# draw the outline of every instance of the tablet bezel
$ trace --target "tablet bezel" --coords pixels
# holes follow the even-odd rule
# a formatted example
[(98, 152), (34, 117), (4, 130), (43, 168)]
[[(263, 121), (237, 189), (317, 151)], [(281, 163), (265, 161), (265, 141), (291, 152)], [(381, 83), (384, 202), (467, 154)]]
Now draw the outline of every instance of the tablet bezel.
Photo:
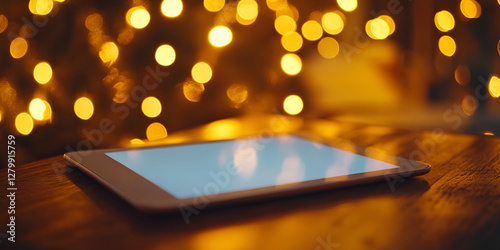
[[(399, 168), (354, 174), (279, 185), (246, 190), (214, 194), (182, 199), (176, 197), (105, 154), (111, 152), (134, 150), (139, 150), (197, 144), (205, 144), (235, 140), (254, 139), (258, 136), (242, 137), (226, 140), (189, 142), (177, 144), (138, 147), (68, 152), (63, 157), (71, 164), (76, 166), (107, 187), (138, 209), (147, 212), (165, 212), (177, 210), (186, 206), (193, 206), (199, 209), (207, 206), (276, 197), (361, 184), (371, 182), (387, 180), (394, 178), (404, 178), (424, 174), (430, 171), (430, 165), (401, 157), (388, 154), (380, 151), (374, 152), (365, 147), (357, 146), (346, 140), (329, 140), (306, 133), (293, 133), (288, 135), (297, 136), (318, 143), (378, 160), (386, 162), (399, 166)], [(260, 136), (259, 138), (264, 139), (278, 135)]]

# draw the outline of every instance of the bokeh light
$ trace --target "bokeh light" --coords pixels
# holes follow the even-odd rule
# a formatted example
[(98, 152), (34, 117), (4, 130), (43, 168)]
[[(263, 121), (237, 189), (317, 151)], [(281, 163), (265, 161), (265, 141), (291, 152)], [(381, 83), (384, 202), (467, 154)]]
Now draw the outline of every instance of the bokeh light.
[(187, 81), (183, 83), (183, 93), (186, 99), (191, 102), (199, 102), (205, 89), (204, 85), (201, 83), (190, 80), (187, 80)]
[(164, 0), (161, 5), (161, 10), (164, 16), (172, 18), (180, 15), (183, 9), (183, 4), (181, 0)]
[(281, 60), (281, 65), (282, 69), (286, 74), (291, 75), (295, 75), (299, 73), (301, 71), (302, 67), (302, 61), (298, 55), (292, 53), (288, 53), (283, 56)]
[(321, 25), (317, 22), (313, 20), (308, 20), (310, 21), (306, 21), (302, 26), (301, 30), (303, 35), (305, 39), (312, 41), (316, 41), (316, 40), (320, 39), (323, 34), (323, 30)]
[(90, 31), (97, 31), (100, 29), (101, 29), (103, 23), (103, 19), (101, 15), (99, 13), (95, 13), (87, 16), (85, 20), (85, 24), (86, 28)]
[(493, 76), (490, 78), (489, 85), (489, 92), (492, 97), (496, 98), (500, 97), (500, 78), (496, 77), (498, 76)]
[(292, 32), (282, 36), (281, 41), (281, 43), (284, 49), (290, 52), (294, 52), (298, 50), (302, 47), (303, 43), (303, 41), (302, 37), (299, 33), (295, 32)]
[(449, 57), (453, 56), (456, 50), (456, 44), (453, 38), (449, 36), (445, 35), (439, 39), (438, 46), (442, 54)]
[(217, 12), (221, 10), (224, 6), (225, 4), (225, 0), (204, 0), (204, 5), (205, 9), (211, 12)]
[(251, 24), (257, 17), (258, 13), (258, 5), (256, 1), (252, 0), (240, 0), (237, 5), (237, 12), (236, 10), (237, 18), (238, 22), (242, 24), (247, 25)]
[(445, 10), (443, 10), (436, 13), (434, 18), (435, 24), (439, 31), (445, 32), (449, 31), (453, 29), (455, 25), (455, 21), (453, 15), (449, 12)]
[(290, 95), (286, 97), (283, 103), (283, 108), (285, 112), (291, 115), (296, 115), (300, 113), (302, 111), (303, 107), (303, 102), (301, 98), (297, 95)]
[(37, 15), (46, 15), (50, 13), (52, 11), (54, 4), (52, 0), (30, 0), (28, 4), (28, 7), (31, 13)]
[(199, 83), (205, 83), (209, 81), (211, 79), (212, 75), (212, 70), (209, 64), (205, 62), (197, 62), (193, 67), (191, 71), (191, 75), (194, 81), (198, 82)]
[(117, 59), (119, 55), (119, 51), (118, 48), (114, 42), (106, 42), (101, 46), (101, 50), (99, 52), (99, 56), (104, 63), (110, 65), (114, 63)]
[(155, 54), (155, 58), (158, 64), (162, 65), (163, 66), (167, 66), (172, 65), (176, 58), (176, 53), (173, 47), (167, 44), (162, 44), (164, 45), (159, 46), (156, 51)]
[(246, 86), (241, 84), (233, 84), (227, 89), (226, 93), (228, 97), (235, 107), (239, 107), (239, 105), (246, 101), (248, 97), (248, 90)]
[(459, 65), (456, 69), (454, 73), (455, 80), (461, 85), (467, 85), (470, 81), (471, 79), (470, 72), (467, 66), (463, 65)]
[(144, 99), (141, 105), (141, 109), (144, 115), (151, 118), (157, 117), (161, 112), (162, 111), (162, 107), (161, 102), (155, 97), (151, 96)]
[(27, 41), (23, 38), (22, 37), (18, 37), (14, 39), (13, 39), (10, 45), (10, 53), (13, 58), (18, 59), (24, 56), (26, 53), (28, 49), (28, 45)]
[(130, 140), (130, 144), (134, 145), (138, 145), (145, 144), (144, 141), (140, 140), (142, 139), (135, 138)]
[(89, 98), (85, 97), (81, 97), (75, 101), (74, 106), (74, 111), (77, 117), (83, 120), (87, 120), (91, 118), (94, 112), (94, 106), (92, 102)]
[(342, 17), (339, 13), (333, 12), (328, 12), (323, 15), (321, 20), (324, 31), (329, 34), (334, 35), (338, 34), (343, 30), (344, 26), (344, 21)]
[(18, 132), (23, 135), (27, 135), (31, 133), (33, 129), (34, 125), (33, 119), (32, 118), (28, 113), (24, 112), (18, 114), (15, 119), (15, 126)]
[(391, 17), (387, 15), (382, 15), (377, 18), (384, 20), (387, 25), (388, 25), (389, 29), (389, 35), (393, 34), (395, 32), (395, 28), (396, 28), (395, 22), (392, 17)]
[(339, 7), (345, 11), (350, 12), (356, 9), (357, 5), (357, 0), (337, 0)]
[(223, 47), (227, 45), (231, 42), (232, 38), (232, 33), (230, 29), (228, 27), (224, 26), (216, 26), (209, 32), (209, 36), (208, 37), (211, 44), (216, 47)]
[(365, 28), (366, 34), (371, 38), (375, 40), (382, 40), (388, 37), (390, 33), (390, 28), (388, 24), (383, 19), (379, 18), (375, 18), (375, 19), (370, 20), (366, 23)]
[(129, 25), (137, 29), (141, 29), (145, 27), (149, 24), (150, 19), (150, 15), (148, 11), (142, 6), (137, 6), (130, 9), (129, 9), (126, 15), (126, 20)]
[(155, 122), (153, 123), (152, 123), (147, 127), (146, 134), (147, 137), (150, 141), (162, 139), (166, 137), (167, 137), (167, 130), (161, 123)]
[(35, 80), (39, 83), (41, 84), (45, 84), (51, 80), (53, 72), (51, 66), (46, 62), (39, 62), (35, 67), (33, 71), (33, 75)]
[(295, 31), (297, 27), (296, 24), (295, 20), (291, 17), (287, 15), (281, 15), (276, 18), (274, 24), (276, 30), (279, 34), (284, 35)]
[(41, 121), (50, 119), (52, 114), (51, 107), (49, 103), (39, 98), (34, 98), (30, 103), (29, 108), (29, 112), (32, 117), (36, 120), (37, 120)]
[(320, 40), (317, 47), (319, 54), (325, 58), (330, 59), (336, 57), (339, 52), (340, 47), (338, 43), (334, 38), (330, 37), (324, 37), (324, 38)]
[(462, 0), (460, 3), (460, 10), (463, 16), (467, 18), (472, 19), (479, 18), (481, 14), (482, 10), (481, 11), (481, 6), (477, 1), (473, 0)]
[(0, 33), (2, 33), (8, 26), (8, 20), (6, 16), (2, 15), (0, 15)]

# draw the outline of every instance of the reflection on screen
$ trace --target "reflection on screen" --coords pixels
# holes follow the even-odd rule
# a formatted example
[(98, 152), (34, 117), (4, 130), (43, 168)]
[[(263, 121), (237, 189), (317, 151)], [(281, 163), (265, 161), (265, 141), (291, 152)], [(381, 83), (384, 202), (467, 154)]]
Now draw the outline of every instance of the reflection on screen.
[(110, 157), (180, 199), (222, 193), (231, 192), (312, 180), (387, 169), (398, 168), (398, 166), (337, 149), (294, 136), (284, 135), (274, 137), (247, 139), (188, 145), (149, 149), (139, 149), (126, 151), (105, 153)]

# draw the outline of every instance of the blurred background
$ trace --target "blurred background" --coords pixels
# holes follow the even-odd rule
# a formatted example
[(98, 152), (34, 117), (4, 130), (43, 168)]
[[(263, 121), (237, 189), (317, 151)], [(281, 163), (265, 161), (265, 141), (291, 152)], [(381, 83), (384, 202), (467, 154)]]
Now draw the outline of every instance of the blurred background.
[[(422, 130), (439, 128), (450, 132), (494, 136), (500, 133), (500, 0), (479, 1), (471, 0), (436, 1), (386, 0), (363, 1), (345, 0), (302, 1), (296, 0), (130, 0), (125, 1), (71, 0), (1, 0), (0, 8), (0, 136), (5, 139), (10, 133), (16, 136), (17, 163), (24, 163), (78, 149), (125, 146), (163, 139), (174, 133), (222, 119), (245, 116), (282, 115), (300, 119), (319, 118), (344, 122), (367, 123)], [(86, 140), (93, 144), (81, 144)]]

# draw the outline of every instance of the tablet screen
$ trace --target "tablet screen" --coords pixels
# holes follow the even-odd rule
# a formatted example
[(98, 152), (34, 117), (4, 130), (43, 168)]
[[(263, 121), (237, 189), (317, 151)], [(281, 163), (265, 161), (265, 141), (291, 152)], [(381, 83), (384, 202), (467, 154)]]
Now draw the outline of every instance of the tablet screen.
[(105, 154), (143, 177), (166, 191), (180, 199), (273, 186), (354, 174), (389, 169), (398, 168), (398, 166), (359, 155), (314, 142), (300, 137), (289, 135), (247, 139), (241, 139), (215, 142), (148, 149), (140, 149), (105, 153)]

